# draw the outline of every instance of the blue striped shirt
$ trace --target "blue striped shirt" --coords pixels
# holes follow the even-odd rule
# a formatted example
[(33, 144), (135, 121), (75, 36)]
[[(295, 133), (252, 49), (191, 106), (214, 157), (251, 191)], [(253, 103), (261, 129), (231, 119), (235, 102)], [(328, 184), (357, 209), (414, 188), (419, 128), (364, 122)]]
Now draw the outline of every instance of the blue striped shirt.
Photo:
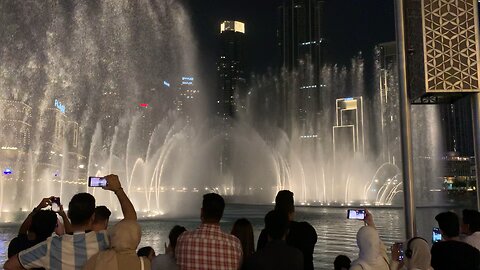
[(86, 232), (75, 233), (72, 235), (66, 234), (62, 236), (53, 236), (31, 248), (23, 251), (18, 254), (19, 261), (23, 267), (27, 269), (34, 268), (40, 268), (60, 270), (77, 270), (82, 269), (83, 266), (89, 258), (97, 253), (106, 249), (109, 247), (109, 241), (107, 231), (101, 231), (84, 233)]

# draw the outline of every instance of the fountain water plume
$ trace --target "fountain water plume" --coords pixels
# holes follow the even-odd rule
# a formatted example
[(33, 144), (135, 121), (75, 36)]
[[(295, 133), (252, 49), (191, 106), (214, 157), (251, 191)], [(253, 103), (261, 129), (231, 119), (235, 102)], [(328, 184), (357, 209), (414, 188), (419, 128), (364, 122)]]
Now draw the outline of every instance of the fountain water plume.
[[(320, 70), (321, 85), (305, 85), (305, 78), (312, 77), (315, 68), (305, 65), (306, 75), (298, 70), (253, 77), (244, 101), (239, 95), (236, 104), (245, 104), (246, 108), (239, 106), (234, 119), (221, 119), (203, 114), (202, 103), (194, 103), (188, 111), (178, 102), (181, 77), (188, 76), (197, 79), (197, 52), (189, 16), (178, 0), (34, 1), (0, 1), (0, 15), (5, 23), (5, 35), (0, 36), (0, 106), (11, 101), (17, 102), (0, 112), (0, 116), (11, 117), (25, 127), (13, 129), (19, 136), (34, 130), (31, 141), (23, 143), (14, 158), (0, 152), (0, 165), (13, 167), (18, 174), (0, 181), (0, 208), (4, 211), (29, 209), (44, 196), (59, 195), (65, 203), (74, 193), (88, 191), (95, 195), (98, 204), (105, 204), (118, 211), (118, 204), (110, 192), (86, 187), (86, 177), (117, 174), (138, 211), (148, 217), (162, 214), (179, 215), (198, 208), (196, 204), (203, 192), (219, 192), (229, 200), (244, 203), (270, 203), (278, 190), (289, 189), (295, 193), (296, 203), (307, 205), (395, 204), (401, 189), (401, 177), (396, 160), (400, 160), (398, 116), (398, 80), (395, 65), (384, 67), (379, 64), (381, 56), (357, 54), (348, 65), (326, 64)], [(356, 120), (346, 124), (338, 122), (336, 102), (341, 99), (345, 102), (355, 100)], [(429, 121), (437, 115), (435, 110), (429, 109), (415, 115), (429, 133), (428, 138), (438, 138), (438, 128), (432, 128)], [(334, 127), (354, 126), (353, 148), (349, 149), (349, 140), (334, 137)], [(14, 136), (3, 131), (0, 140)], [(10, 107), (23, 111), (17, 115), (11, 112)], [(201, 94), (207, 92), (198, 84)], [(366, 57), (373, 57), (374, 61), (365, 61)]]

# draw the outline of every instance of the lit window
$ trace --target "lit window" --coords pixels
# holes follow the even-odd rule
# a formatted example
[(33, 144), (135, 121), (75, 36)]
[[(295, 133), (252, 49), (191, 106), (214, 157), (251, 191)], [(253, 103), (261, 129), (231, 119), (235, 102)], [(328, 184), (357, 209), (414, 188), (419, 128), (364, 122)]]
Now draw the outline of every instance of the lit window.
[(245, 25), (243, 22), (235, 21), (225, 21), (221, 23), (220, 32), (222, 33), (225, 31), (230, 31), (242, 33), (245, 33)]

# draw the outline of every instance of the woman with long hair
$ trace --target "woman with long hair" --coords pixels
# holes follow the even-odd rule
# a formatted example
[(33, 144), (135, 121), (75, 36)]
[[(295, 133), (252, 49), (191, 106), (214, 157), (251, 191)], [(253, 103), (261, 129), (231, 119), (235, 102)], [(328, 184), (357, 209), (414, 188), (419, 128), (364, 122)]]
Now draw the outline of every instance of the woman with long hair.
[(231, 234), (235, 236), (240, 240), (242, 247), (243, 255), (242, 262), (244, 262), (255, 252), (254, 247), (254, 239), (253, 228), (251, 224), (248, 219), (244, 218), (243, 218), (236, 220), (234, 224), (232, 229)]

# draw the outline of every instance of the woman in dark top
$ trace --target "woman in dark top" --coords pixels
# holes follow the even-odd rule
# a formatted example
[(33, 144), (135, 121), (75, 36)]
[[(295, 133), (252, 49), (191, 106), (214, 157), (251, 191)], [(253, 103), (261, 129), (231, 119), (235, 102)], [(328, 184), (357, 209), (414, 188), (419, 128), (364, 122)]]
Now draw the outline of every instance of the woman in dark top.
[(240, 240), (242, 247), (243, 255), (242, 262), (244, 262), (255, 252), (254, 247), (254, 239), (253, 228), (251, 224), (247, 219), (243, 218), (237, 220), (234, 224), (232, 229), (231, 234), (235, 236)]

